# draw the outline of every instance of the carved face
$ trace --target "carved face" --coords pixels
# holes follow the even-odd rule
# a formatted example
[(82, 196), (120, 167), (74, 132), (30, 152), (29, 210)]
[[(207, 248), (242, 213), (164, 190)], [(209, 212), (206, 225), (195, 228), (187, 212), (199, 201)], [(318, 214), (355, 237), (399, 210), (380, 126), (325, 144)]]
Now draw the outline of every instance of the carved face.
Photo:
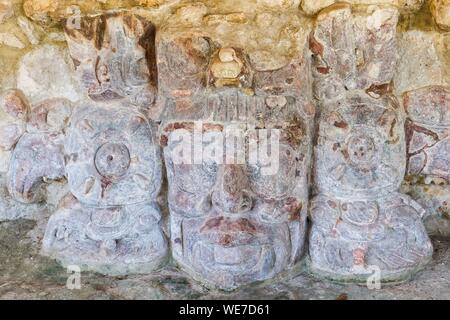
[(141, 114), (119, 109), (105, 108), (87, 106), (79, 110), (73, 117), (68, 133), (66, 151), (68, 157), (67, 170), (69, 183), (71, 191), (82, 203), (94, 205), (106, 206), (132, 204), (155, 199), (159, 191), (161, 182), (161, 168), (159, 150), (157, 146), (152, 144), (151, 128), (145, 119)]
[(95, 100), (110, 100), (127, 98), (132, 104), (139, 106), (147, 106), (154, 102), (156, 75), (154, 39), (155, 35), (153, 26), (139, 17), (131, 15), (104, 15), (94, 18), (82, 18), (80, 30), (69, 25), (65, 27), (70, 53), (83, 84), (87, 88), (89, 96)]
[(316, 172), (318, 187), (333, 194), (346, 195), (353, 195), (357, 194), (361, 196), (373, 194), (373, 191), (388, 192), (396, 189), (398, 185), (402, 181), (404, 164), (402, 122), (397, 111), (393, 108), (366, 102), (359, 103), (348, 104), (329, 112), (324, 113), (321, 121), (318, 144), (316, 148), (317, 167)]
[[(279, 145), (278, 169), (266, 173), (262, 160), (251, 161), (248, 159), (239, 163), (227, 161), (220, 157), (214, 159), (208, 158), (194, 164), (181, 164), (175, 155), (180, 149), (189, 150), (191, 143), (175, 138), (172, 133), (164, 150), (169, 182), (169, 203), (171, 214), (171, 226), (174, 258), (188, 271), (215, 285), (227, 289), (254, 281), (263, 280), (273, 276), (294, 263), (302, 249), (305, 224), (307, 193), (306, 172), (307, 160), (305, 146), (293, 145), (281, 139)], [(227, 145), (225, 137), (225, 142), (204, 139), (202, 144), (203, 150), (210, 150), (218, 145)], [(246, 133), (247, 142), (245, 149), (248, 156), (250, 142), (258, 134), (258, 130)], [(213, 129), (204, 129), (206, 134)], [(272, 139), (268, 142), (272, 147)]]

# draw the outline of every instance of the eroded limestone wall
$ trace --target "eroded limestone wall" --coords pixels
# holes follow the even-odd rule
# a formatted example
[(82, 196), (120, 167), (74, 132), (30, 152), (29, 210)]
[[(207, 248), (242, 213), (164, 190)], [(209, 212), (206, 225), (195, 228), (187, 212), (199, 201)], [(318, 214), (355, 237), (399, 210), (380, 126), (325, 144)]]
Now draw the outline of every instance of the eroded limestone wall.
[[(64, 264), (83, 262), (91, 269), (110, 274), (148, 272), (164, 264), (170, 256), (194, 278), (228, 290), (249, 282), (268, 279), (292, 268), (304, 255), (309, 210), (313, 229), (309, 253), (320, 274), (341, 280), (354, 277), (354, 270), (370, 263), (380, 265), (387, 281), (403, 278), (426, 263), (432, 249), (421, 224), (423, 220), (429, 234), (450, 236), (450, 0), (350, 0), (343, 4), (333, 0), (318, 1), (300, 0), (196, 1), (154, 0), (0, 0), (0, 91), (2, 98), (0, 113), (0, 219), (39, 218), (39, 205), (54, 206), (43, 243), (43, 253), (55, 257)], [(282, 174), (270, 180), (256, 180), (255, 175), (233, 166), (207, 173), (191, 167), (170, 166), (172, 158), (167, 154), (173, 143), (168, 134), (176, 128), (192, 129), (192, 121), (206, 121), (204, 131), (222, 131), (231, 123), (259, 129), (280, 128), (289, 155), (282, 164)], [(266, 235), (259, 254), (253, 246), (229, 251), (233, 239), (225, 236), (215, 240), (221, 247), (197, 248), (204, 230), (208, 241), (224, 231)], [(242, 220), (218, 219), (204, 207), (206, 199), (225, 212), (250, 213)], [(235, 262), (226, 276), (219, 272), (227, 259)], [(210, 103), (212, 97), (226, 103), (225, 108)], [(277, 218), (259, 218), (268, 212), (277, 213)], [(282, 188), (290, 190), (269, 201)], [(252, 196), (240, 191), (254, 188)]]

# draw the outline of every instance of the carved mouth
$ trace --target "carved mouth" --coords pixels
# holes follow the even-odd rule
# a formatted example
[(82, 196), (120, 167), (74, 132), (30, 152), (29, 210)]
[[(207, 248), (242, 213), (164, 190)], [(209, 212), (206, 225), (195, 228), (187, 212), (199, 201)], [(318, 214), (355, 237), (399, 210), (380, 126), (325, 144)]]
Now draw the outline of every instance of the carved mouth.
[(217, 245), (229, 248), (233, 247), (237, 247), (249, 245), (258, 246), (262, 245), (262, 240), (261, 242), (259, 238), (252, 234), (247, 232), (210, 232), (201, 234), (201, 241), (206, 244), (213, 245)]
[(246, 274), (267, 274), (273, 270), (275, 265), (275, 254), (272, 246), (268, 245), (258, 245), (253, 244), (233, 246), (226, 247), (219, 244), (213, 244), (200, 241), (193, 247), (193, 255), (194, 261), (198, 261), (203, 267), (205, 269), (210, 272), (223, 271), (231, 272), (235, 276)]

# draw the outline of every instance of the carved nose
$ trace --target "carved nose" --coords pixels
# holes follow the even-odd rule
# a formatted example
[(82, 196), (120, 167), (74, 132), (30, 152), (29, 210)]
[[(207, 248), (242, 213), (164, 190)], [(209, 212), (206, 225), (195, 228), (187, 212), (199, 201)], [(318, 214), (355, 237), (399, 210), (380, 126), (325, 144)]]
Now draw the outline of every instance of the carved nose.
[(213, 191), (212, 198), (213, 206), (225, 213), (244, 213), (252, 209), (253, 200), (249, 191), (249, 185), (247, 176), (244, 171), (243, 167), (238, 165), (224, 165), (222, 168), (218, 183)]

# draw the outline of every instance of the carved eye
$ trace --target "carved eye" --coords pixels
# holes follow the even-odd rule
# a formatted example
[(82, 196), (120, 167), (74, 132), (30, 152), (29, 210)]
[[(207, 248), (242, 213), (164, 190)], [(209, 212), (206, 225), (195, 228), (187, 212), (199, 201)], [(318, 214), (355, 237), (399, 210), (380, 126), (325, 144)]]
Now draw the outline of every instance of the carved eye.
[(216, 180), (217, 168), (211, 165), (175, 165), (175, 180), (177, 185), (180, 190), (189, 193), (196, 194), (200, 194), (208, 192), (213, 186)]
[(255, 164), (248, 164), (247, 169), (248, 175), (251, 187), (254, 192), (266, 198), (282, 198), (288, 195), (295, 183), (297, 168), (297, 161), (295, 158), (295, 153), (290, 146), (280, 145), (278, 156), (272, 157), (267, 165)]

